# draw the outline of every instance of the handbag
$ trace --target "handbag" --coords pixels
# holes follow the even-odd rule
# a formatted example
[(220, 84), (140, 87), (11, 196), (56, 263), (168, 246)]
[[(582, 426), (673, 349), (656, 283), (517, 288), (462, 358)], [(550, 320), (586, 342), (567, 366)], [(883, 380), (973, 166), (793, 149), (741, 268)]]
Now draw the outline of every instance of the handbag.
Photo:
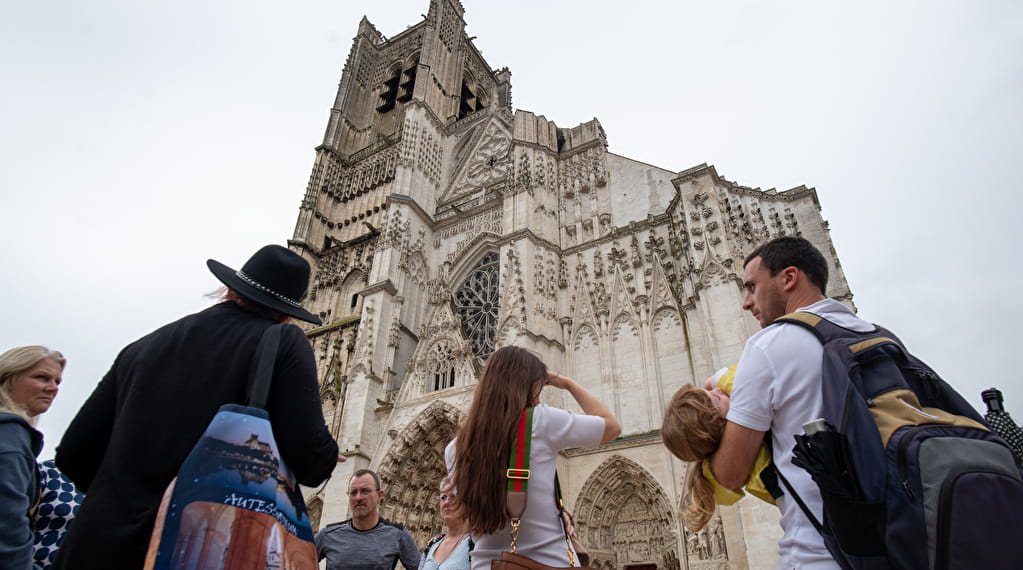
[[(510, 516), (511, 536), (510, 551), (502, 552), (500, 559), (491, 561), (491, 570), (563, 570), (567, 567), (555, 567), (540, 563), (516, 552), (518, 533), (521, 522), (521, 518), (526, 506), (528, 486), (530, 475), (529, 465), (532, 425), (534, 408), (530, 407), (523, 412), (519, 419), (516, 439), (511, 450), (508, 469), (506, 473), (507, 482), (506, 505)], [(562, 512), (564, 511), (559, 482), (555, 473), (555, 498), (565, 537), (568, 556), (571, 567), (576, 567), (585, 570), (594, 569), (576, 565), (576, 555), (579, 551), (574, 549), (574, 539), (569, 535)], [(585, 563), (580, 554), (580, 564), (588, 563), (588, 555)]]
[(197, 568), (243, 569), (260, 568), (317, 568), (317, 556), (310, 522), (298, 484), (292, 472), (281, 460), (265, 406), (283, 325), (275, 323), (261, 337), (252, 362), (246, 405), (228, 404), (221, 406), (167, 488), (160, 506), (145, 561), (144, 569)]

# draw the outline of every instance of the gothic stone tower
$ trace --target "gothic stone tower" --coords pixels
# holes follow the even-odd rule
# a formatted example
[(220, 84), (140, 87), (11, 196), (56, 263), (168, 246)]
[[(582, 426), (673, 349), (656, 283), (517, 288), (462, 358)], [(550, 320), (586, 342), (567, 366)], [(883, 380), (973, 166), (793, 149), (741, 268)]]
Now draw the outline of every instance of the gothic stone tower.
[[(597, 119), (566, 129), (532, 112), (511, 109), (510, 71), (492, 69), (465, 34), (464, 9), (458, 0), (431, 0), (426, 18), (388, 40), (364, 18), (355, 37), (290, 243), (315, 269), (308, 304), (327, 324), (307, 331), (318, 358), (324, 414), (347, 459), (324, 487), (307, 491), (314, 522), (322, 524), (348, 518), (347, 480), (354, 469), (370, 466), (381, 474), (385, 489), (384, 516), (407, 525), (421, 544), (441, 529), (435, 489), (444, 471), (442, 452), (468, 407), (481, 364), (494, 348), (512, 343), (539, 352), (552, 369), (574, 377), (610, 406), (623, 424), (622, 437), (595, 450), (569, 450), (558, 460), (568, 506), (598, 568), (738, 568), (775, 566), (777, 510), (750, 498), (720, 510), (706, 530), (688, 534), (678, 521), (684, 465), (663, 448), (659, 432), (663, 407), (682, 383), (700, 383), (717, 368), (735, 363), (757, 323), (740, 309), (742, 258), (758, 244), (778, 235), (802, 235), (817, 245), (831, 259), (830, 295), (849, 303), (852, 298), (821, 215), (815, 190), (803, 186), (782, 192), (749, 188), (722, 178), (712, 166), (699, 165), (677, 173), (608, 152), (606, 135)], [(544, 395), (552, 405), (575, 408), (561, 393)]]

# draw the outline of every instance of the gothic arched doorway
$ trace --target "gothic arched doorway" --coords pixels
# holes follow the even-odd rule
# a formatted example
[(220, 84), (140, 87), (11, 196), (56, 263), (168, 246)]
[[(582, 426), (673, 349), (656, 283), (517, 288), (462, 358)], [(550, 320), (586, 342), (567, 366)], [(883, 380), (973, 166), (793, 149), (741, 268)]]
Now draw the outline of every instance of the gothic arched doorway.
[(677, 527), (667, 495), (651, 474), (630, 459), (614, 454), (588, 477), (576, 502), (575, 524), (582, 541), (601, 568), (655, 567), (678, 570)]
[(593, 566), (600, 568), (646, 568), (653, 567), (672, 570), (680, 570), (677, 551), (677, 524), (671, 514), (671, 507), (666, 495), (652, 475), (634, 461), (615, 455), (608, 459), (588, 477), (576, 503), (574, 516), (576, 528), (583, 543), (590, 551)]
[(430, 404), (422, 413), (409, 423), (395, 439), (380, 465), (378, 473), (387, 492), (385, 496), (383, 516), (405, 526), (412, 534), (420, 548), (443, 530), (443, 521), (439, 515), (437, 499), (439, 483), (446, 473), (444, 458), (444, 448), (454, 437), (461, 415), (458, 410), (449, 404), (438, 400)]

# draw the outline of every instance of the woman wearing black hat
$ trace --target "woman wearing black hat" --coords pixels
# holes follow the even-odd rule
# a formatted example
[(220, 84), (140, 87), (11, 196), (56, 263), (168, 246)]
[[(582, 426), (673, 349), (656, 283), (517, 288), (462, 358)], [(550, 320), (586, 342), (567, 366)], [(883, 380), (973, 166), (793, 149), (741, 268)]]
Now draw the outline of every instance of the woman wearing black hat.
[[(275, 322), (285, 322), (292, 317), (320, 325), (319, 319), (299, 306), (308, 286), (309, 264), (284, 246), (263, 246), (238, 272), (210, 259), (206, 265), (228, 289), (224, 302), (165, 326), (122, 349), (111, 368), (69, 426), (57, 450), (56, 464), (87, 495), (74, 524), (63, 542), (55, 568), (141, 568), (163, 492), (219, 407), (226, 403), (244, 403), (250, 363), (262, 333)], [(330, 476), (338, 460), (338, 448), (323, 419), (313, 352), (301, 329), (289, 326), (282, 332), (267, 407), (283, 461), (291, 467), (300, 484), (317, 486)]]

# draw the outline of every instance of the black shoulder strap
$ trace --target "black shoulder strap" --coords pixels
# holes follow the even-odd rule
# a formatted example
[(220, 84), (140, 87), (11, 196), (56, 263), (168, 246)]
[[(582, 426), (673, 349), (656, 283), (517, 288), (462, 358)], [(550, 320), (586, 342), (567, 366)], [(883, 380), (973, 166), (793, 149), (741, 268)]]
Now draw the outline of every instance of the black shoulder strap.
[(787, 480), (775, 466), (775, 472), (788, 491), (790, 496), (795, 500), (800, 508), (818, 532), (823, 536), (823, 527), (821, 523), (811, 511), (801, 498), (795, 491), (791, 485)]
[(284, 324), (277, 323), (271, 326), (264, 332), (260, 340), (253, 358), (248, 386), (247, 406), (259, 408), (265, 408), (273, 372), (276, 355)]
[[(787, 480), (782, 474), (773, 460), (773, 446), (771, 438), (771, 431), (765, 432), (765, 444), (768, 448), (772, 459), (770, 465), (761, 473), (761, 479), (765, 484), (765, 486), (775, 499), (779, 498), (782, 494), (777, 484), (778, 479), (784, 485), (790, 497), (795, 500), (797, 504), (816, 530), (823, 536), (823, 526)], [(766, 473), (771, 473), (765, 480)], [(774, 495), (777, 490), (778, 495)], [(770, 483), (767, 479), (771, 479)]]

